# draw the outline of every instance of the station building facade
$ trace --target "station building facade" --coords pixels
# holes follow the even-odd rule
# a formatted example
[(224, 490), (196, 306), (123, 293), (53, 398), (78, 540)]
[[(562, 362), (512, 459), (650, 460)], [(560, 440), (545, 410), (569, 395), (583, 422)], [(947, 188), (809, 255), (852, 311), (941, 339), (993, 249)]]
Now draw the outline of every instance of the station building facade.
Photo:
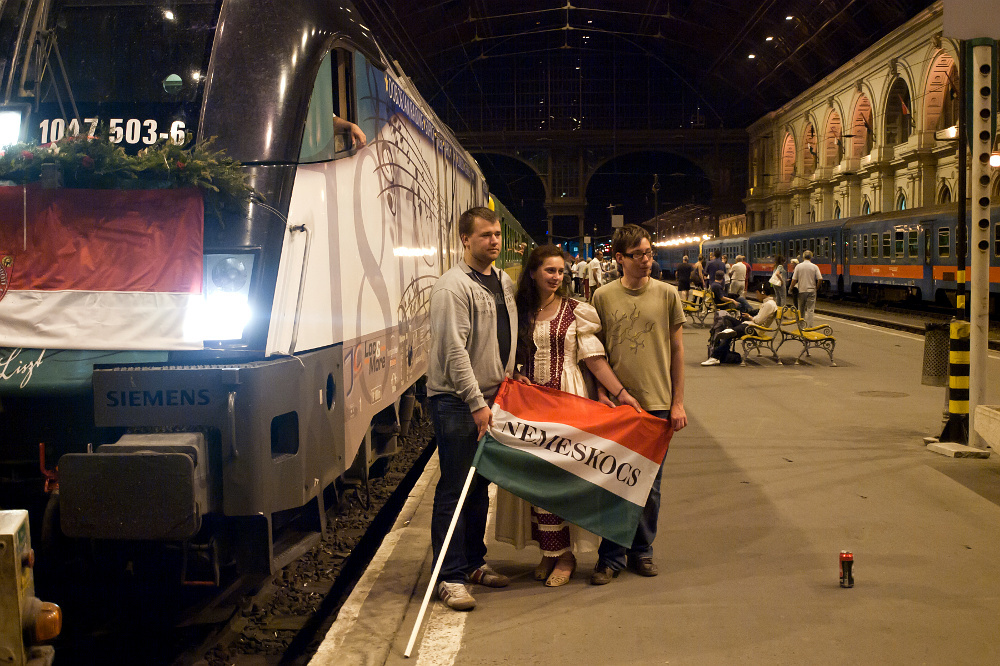
[(791, 101), (749, 126), (749, 187), (746, 199), (746, 231), (927, 206), (957, 199), (957, 140), (944, 137), (958, 122), (959, 43), (942, 37), (943, 3), (939, 1)]

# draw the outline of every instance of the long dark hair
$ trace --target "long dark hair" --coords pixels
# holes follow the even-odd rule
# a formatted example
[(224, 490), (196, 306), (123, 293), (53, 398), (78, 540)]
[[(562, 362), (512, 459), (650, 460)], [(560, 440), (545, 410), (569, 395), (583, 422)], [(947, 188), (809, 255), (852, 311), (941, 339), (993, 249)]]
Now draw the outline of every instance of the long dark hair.
[[(531, 273), (538, 270), (548, 258), (556, 257), (563, 261), (564, 253), (560, 248), (551, 244), (536, 247), (530, 254), (523, 268), (518, 281), (515, 297), (518, 316), (518, 345), (516, 362), (520, 364), (526, 364), (527, 355), (534, 355), (534, 345), (532, 339), (532, 332), (537, 312), (541, 303), (537, 288)], [(563, 296), (565, 281), (556, 292), (556, 296)]]

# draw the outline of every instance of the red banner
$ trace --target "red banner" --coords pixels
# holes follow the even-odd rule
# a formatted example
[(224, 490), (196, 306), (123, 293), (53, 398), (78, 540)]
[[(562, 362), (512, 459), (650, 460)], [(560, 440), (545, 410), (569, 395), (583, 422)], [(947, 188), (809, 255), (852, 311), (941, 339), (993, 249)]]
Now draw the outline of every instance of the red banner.
[(203, 204), (201, 194), (195, 189), (129, 190), (44, 189), (37, 186), (0, 186), (0, 256), (12, 257), (8, 288), (12, 292), (22, 290), (44, 291), (159, 292), (196, 294), (201, 292), (203, 240)]

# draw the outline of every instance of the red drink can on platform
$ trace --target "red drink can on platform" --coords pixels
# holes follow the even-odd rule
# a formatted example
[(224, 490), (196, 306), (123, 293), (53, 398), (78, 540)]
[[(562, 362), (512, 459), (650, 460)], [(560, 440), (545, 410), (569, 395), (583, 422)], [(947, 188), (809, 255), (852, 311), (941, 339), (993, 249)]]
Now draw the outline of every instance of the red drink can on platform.
[(853, 568), (854, 557), (852, 553), (846, 550), (842, 550), (839, 557), (840, 571), (840, 586), (843, 588), (850, 588), (854, 587)]

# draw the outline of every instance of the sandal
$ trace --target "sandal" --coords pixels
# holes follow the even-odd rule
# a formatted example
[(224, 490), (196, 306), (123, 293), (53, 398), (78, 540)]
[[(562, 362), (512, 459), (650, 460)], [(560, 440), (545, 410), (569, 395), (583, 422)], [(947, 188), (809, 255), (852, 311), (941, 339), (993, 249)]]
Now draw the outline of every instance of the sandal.
[(559, 557), (555, 567), (552, 572), (545, 581), (545, 586), (550, 587), (555, 587), (562, 586), (568, 583), (576, 568), (576, 558), (570, 553), (568, 559), (565, 555)]
[(558, 558), (556, 557), (549, 557), (543, 556), (542, 561), (534, 568), (534, 578), (538, 581), (545, 581), (552, 572), (556, 565)]

